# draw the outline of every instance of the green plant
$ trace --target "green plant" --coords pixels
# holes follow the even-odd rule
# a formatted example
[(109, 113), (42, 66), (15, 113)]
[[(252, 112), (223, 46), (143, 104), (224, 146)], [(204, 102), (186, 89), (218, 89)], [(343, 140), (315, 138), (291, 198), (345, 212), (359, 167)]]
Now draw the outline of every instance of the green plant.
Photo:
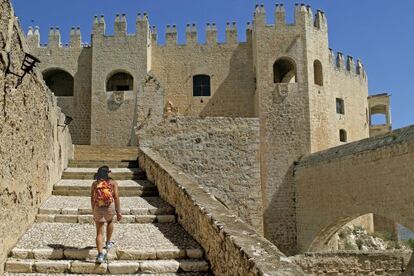
[(412, 250), (414, 250), (414, 240), (413, 238), (409, 238), (409, 239), (404, 241), (405, 244)]

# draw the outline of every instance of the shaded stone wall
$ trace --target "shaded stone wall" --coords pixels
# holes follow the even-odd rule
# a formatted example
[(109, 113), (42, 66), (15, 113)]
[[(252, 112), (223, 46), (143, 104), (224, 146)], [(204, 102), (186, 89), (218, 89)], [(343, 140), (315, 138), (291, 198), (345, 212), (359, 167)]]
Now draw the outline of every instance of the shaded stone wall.
[(261, 233), (263, 231), (260, 177), (259, 152), (259, 128), (257, 119), (229, 118), (207, 118), (203, 119), (195, 118), (179, 117), (167, 119), (155, 127), (140, 132), (137, 138), (140, 146), (150, 147), (170, 162), (178, 167), (195, 180), (228, 208), (237, 214)]
[(215, 275), (243, 275), (247, 276), (260, 275), (292, 275), (296, 276), (305, 275), (298, 265), (293, 263), (274, 245), (257, 233), (253, 228), (236, 216), (208, 194), (200, 185), (189, 177), (182, 171), (163, 158), (156, 151), (146, 148), (139, 148), (139, 166), (146, 171), (149, 180), (156, 184), (161, 197), (174, 207), (178, 216), (178, 221), (183, 227), (204, 249), (208, 260)]
[(412, 253), (411, 251), (381, 251), (377, 252), (337, 252), (315, 253), (307, 253), (303, 255), (298, 255), (288, 258), (298, 265), (305, 271), (306, 275), (312, 276), (323, 275), (401, 275), (405, 272)]
[(414, 125), (403, 129), (396, 130), (385, 136), (379, 136), (351, 143), (304, 157), (295, 168), (295, 182), (297, 193), (297, 216), (298, 244), (301, 251), (316, 251), (325, 249), (327, 241), (345, 224), (361, 215), (372, 213), (386, 218), (413, 230), (414, 226), (412, 205), (414, 190), (412, 183), (414, 172), (412, 168), (412, 160), (414, 160)]
[(59, 180), (68, 158), (71, 154), (71, 142), (68, 129), (57, 126), (58, 122), (62, 123), (63, 116), (52, 93), (46, 88), (41, 75), (38, 71), (25, 77), (22, 84), (16, 89), (17, 78), (9, 74), (5, 74), (6, 66), (10, 63), (10, 69), (21, 75), (20, 67), (24, 56), (24, 51), (28, 51), (25, 39), (15, 18), (10, 2), (6, 0), (0, 0), (0, 7), (0, 142), (0, 236), (0, 274), (2, 274), (3, 264), (8, 252), (20, 236), (24, 233), (34, 220), (37, 209), (50, 194), (54, 183)]

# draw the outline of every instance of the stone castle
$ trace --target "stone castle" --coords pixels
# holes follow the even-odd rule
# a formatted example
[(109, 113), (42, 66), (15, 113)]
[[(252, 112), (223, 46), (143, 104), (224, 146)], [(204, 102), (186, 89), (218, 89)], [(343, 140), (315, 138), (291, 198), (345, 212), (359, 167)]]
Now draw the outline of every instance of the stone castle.
[[(197, 37), (197, 26), (188, 23), (186, 30), (186, 44), (178, 45), (176, 25), (167, 25), (165, 45), (159, 45), (157, 41), (157, 27), (150, 27), (147, 13), (137, 15), (136, 22), (136, 34), (127, 34), (127, 20), (125, 15), (116, 15), (113, 36), (105, 32), (105, 16), (95, 17), (90, 45), (82, 43), (80, 28), (72, 28), (69, 44), (62, 44), (59, 28), (51, 27), (47, 45), (39, 45), (40, 33), (38, 28), (30, 28), (27, 38), (32, 53), (42, 61), (40, 66), (47, 84), (58, 98), (58, 104), (64, 113), (74, 118), (71, 131), (74, 144), (109, 145), (125, 146), (134, 144), (134, 126), (146, 118), (148, 107), (152, 104), (152, 117), (168, 111), (180, 116), (219, 117), (259, 117), (265, 103), (288, 94), (298, 94), (296, 106), (300, 109), (285, 112), (300, 112), (297, 127), (307, 129), (309, 135), (307, 139), (312, 152), (368, 137), (370, 132), (370, 114), (377, 112), (389, 114), (388, 96), (368, 97), (367, 75), (361, 62), (339, 52), (335, 55), (328, 45), (328, 26), (325, 14), (318, 10), (314, 16), (309, 6), (296, 5), (294, 24), (286, 24), (284, 5), (276, 5), (275, 13), (276, 21), (274, 25), (267, 25), (265, 7), (256, 6), (252, 25), (248, 22), (246, 30), (247, 42), (238, 42), (236, 22), (228, 23), (226, 29), (226, 41), (218, 44), (216, 24), (206, 24), (206, 44), (199, 44)], [(161, 95), (146, 102), (145, 87), (149, 73), (162, 88)], [(389, 130), (390, 121), (384, 129), (373, 128), (371, 132)]]
[[(59, 27), (50, 28), (48, 45), (40, 45), (40, 29), (32, 26), (24, 37), (9, 0), (0, 0), (0, 88), (0, 154), (0, 219), (0, 273), (77, 273), (117, 274), (198, 272), (207, 275), (356, 275), (364, 274), (413, 275), (414, 257), (410, 263), (411, 252), (335, 252), (335, 234), (348, 223), (362, 224), (371, 230), (391, 229), (397, 222), (413, 230), (412, 210), (413, 194), (414, 127), (391, 131), (390, 99), (387, 93), (368, 96), (368, 79), (362, 61), (329, 49), (327, 18), (323, 12), (302, 4), (295, 6), (294, 23), (288, 25), (284, 5), (276, 4), (274, 24), (268, 24), (264, 5), (256, 5), (252, 22), (247, 24), (245, 42), (239, 42), (236, 23), (227, 23), (225, 42), (218, 42), (216, 24), (207, 23), (205, 44), (198, 42), (196, 25), (187, 24), (185, 44), (178, 44), (176, 25), (167, 26), (165, 45), (158, 44), (157, 27), (150, 27), (147, 13), (136, 16), (136, 34), (128, 34), (126, 15), (117, 15), (113, 35), (106, 34), (104, 17), (95, 17), (90, 46), (82, 42), (80, 28), (72, 28), (69, 44), (62, 44)], [(119, 181), (125, 209), (125, 224), (116, 226), (122, 234), (110, 260), (99, 267), (88, 261), (93, 247), (88, 194), (93, 172), (102, 164), (112, 166), (114, 177)], [(27, 52), (42, 62), (17, 85), (21, 61)], [(385, 124), (374, 125), (372, 115), (384, 114)], [(62, 126), (65, 115), (74, 118), (68, 128)], [(66, 229), (65, 237), (56, 235)], [(10, 225), (15, 225), (15, 231), (9, 231)]]

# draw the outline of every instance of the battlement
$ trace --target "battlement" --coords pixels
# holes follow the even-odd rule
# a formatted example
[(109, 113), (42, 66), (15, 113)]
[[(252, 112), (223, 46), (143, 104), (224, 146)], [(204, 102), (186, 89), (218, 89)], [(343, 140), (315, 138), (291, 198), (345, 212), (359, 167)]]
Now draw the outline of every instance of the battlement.
[[(136, 28), (136, 32), (132, 34), (127, 34), (127, 21), (126, 14), (116, 14), (114, 25), (114, 32), (113, 37), (137, 36), (146, 36), (149, 27), (149, 23), (148, 16), (146, 12), (137, 14), (135, 24)], [(99, 36), (104, 36), (111, 37), (106, 32), (106, 23), (104, 15), (101, 15), (99, 19), (97, 15), (96, 15), (93, 22), (93, 33), (92, 31), (94, 37)]]
[(50, 27), (48, 38), (48, 43), (41, 45), (40, 42), (40, 30), (38, 26), (34, 27), (30, 26), (27, 35), (27, 40), (29, 45), (33, 47), (39, 47), (58, 48), (63, 47), (70, 48), (74, 48), (89, 47), (89, 45), (82, 43), (81, 38), (81, 32), (80, 27), (72, 27), (70, 33), (70, 42), (65, 44), (61, 43), (61, 35), (59, 26), (54, 27)]
[(354, 75), (358, 75), (362, 78), (366, 80), (367, 78), (365, 69), (362, 63), (361, 59), (357, 59), (356, 63), (354, 59), (352, 56), (347, 56), (345, 61), (345, 57), (343, 53), (338, 51), (335, 55), (335, 52), (331, 49), (329, 49), (330, 53), (329, 60), (330, 63), (333, 68), (339, 71), (347, 72)]
[[(290, 26), (305, 26), (312, 27), (318, 30), (327, 31), (327, 19), (325, 14), (323, 11), (318, 9), (314, 15), (310, 5), (300, 4), (296, 3), (294, 10), (294, 24), (287, 24), (286, 19), (286, 12), (284, 4), (277, 3), (274, 8), (275, 22), (275, 27)], [(266, 26), (266, 12), (264, 4), (257, 4), (253, 15), (254, 21), (254, 26)]]

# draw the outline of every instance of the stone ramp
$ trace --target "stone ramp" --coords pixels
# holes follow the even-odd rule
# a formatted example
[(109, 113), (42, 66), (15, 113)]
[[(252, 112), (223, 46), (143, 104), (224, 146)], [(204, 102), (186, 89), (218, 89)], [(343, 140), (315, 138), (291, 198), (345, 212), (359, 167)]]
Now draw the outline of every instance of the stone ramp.
[[(52, 192), (53, 195), (72, 196), (90, 196), (90, 192), (91, 186), (94, 180), (90, 179), (63, 179), (56, 183)], [(155, 185), (146, 180), (141, 180), (117, 180), (119, 186), (119, 192), (121, 197), (134, 196), (157, 196), (158, 192)]]

